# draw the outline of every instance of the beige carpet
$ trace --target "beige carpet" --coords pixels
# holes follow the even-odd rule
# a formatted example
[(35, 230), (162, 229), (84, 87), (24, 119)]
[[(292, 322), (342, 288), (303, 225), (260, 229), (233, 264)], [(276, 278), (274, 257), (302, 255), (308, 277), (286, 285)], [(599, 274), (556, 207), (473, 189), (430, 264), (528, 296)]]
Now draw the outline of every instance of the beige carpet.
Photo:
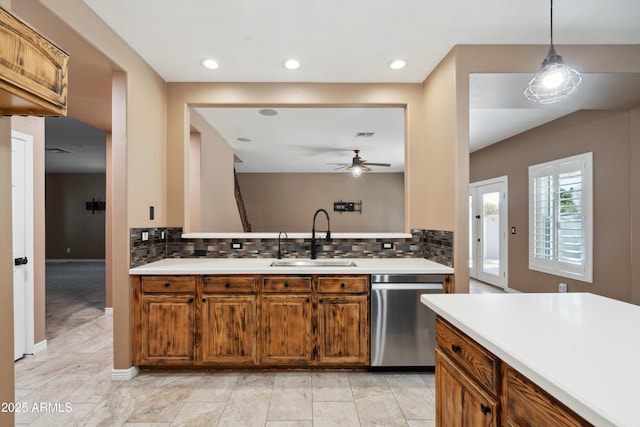
[(105, 302), (105, 266), (104, 261), (98, 262), (47, 262), (46, 267), (46, 338), (50, 340), (66, 330), (76, 327), (84, 323), (95, 319), (104, 314)]

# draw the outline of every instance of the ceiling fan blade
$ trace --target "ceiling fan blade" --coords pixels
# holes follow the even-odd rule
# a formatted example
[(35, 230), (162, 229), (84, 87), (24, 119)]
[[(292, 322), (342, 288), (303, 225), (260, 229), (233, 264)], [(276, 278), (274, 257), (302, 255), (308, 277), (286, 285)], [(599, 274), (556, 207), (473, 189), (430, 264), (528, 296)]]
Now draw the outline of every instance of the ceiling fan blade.
[(344, 169), (350, 167), (350, 165), (344, 165), (333, 169), (333, 170), (337, 170)]
[(326, 165), (335, 165), (343, 167), (349, 166), (352, 164), (350, 163), (326, 163)]
[(365, 162), (367, 163), (362, 163), (362, 165), (372, 166), (389, 167), (390, 167), (390, 164), (388, 163), (375, 163)]

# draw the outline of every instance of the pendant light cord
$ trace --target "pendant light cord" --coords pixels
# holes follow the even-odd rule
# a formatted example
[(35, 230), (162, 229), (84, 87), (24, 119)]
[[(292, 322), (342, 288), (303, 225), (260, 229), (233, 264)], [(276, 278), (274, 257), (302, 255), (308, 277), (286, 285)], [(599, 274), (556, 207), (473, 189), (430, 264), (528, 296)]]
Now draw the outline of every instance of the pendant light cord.
[(550, 0), (550, 44), (553, 49), (554, 44), (553, 43), (553, 0)]

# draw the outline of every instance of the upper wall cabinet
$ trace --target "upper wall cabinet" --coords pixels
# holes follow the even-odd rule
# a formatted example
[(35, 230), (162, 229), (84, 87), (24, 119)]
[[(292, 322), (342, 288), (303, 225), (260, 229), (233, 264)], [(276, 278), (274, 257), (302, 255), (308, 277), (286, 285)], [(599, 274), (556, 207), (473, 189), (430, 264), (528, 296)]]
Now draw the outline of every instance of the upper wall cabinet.
[(9, 115), (66, 115), (67, 109), (68, 75), (68, 54), (37, 33), (30, 27), (0, 7), (0, 114)]

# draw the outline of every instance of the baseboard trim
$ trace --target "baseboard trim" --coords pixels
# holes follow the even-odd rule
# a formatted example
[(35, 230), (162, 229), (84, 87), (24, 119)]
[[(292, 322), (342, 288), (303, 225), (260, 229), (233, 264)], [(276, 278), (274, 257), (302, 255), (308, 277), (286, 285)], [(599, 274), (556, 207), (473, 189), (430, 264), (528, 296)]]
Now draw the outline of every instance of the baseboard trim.
[(33, 350), (33, 354), (36, 354), (47, 349), (47, 341), (46, 339), (34, 344)]
[(135, 365), (127, 369), (112, 369), (112, 381), (126, 381), (132, 379), (137, 376), (139, 370)]
[(107, 314), (113, 314), (113, 307), (105, 307), (104, 311), (106, 315)]
[(92, 262), (105, 262), (105, 259), (74, 259), (71, 258), (67, 259), (46, 259), (46, 263), (67, 263), (74, 262), (72, 263)]

